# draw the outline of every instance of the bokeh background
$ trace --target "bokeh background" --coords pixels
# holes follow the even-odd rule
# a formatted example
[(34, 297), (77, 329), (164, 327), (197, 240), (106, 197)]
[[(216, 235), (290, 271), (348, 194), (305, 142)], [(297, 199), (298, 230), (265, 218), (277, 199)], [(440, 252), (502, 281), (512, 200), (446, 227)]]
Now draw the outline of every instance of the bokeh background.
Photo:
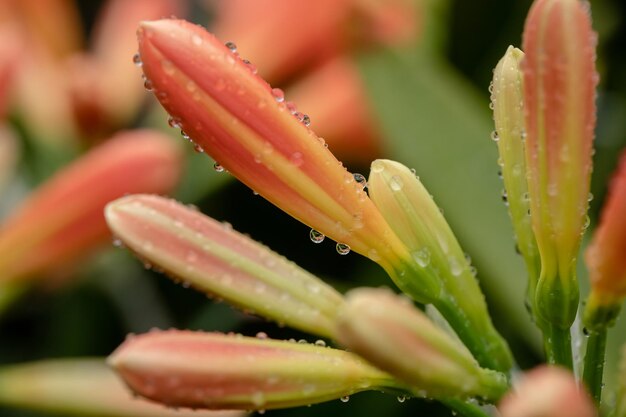
[[(304, 8), (290, 15), (279, 11), (286, 1), (264, 1), (271, 5), (258, 12), (252, 1), (176, 2), (177, 15), (217, 30), (224, 39), (238, 43), (240, 55), (247, 58), (311, 118), (311, 128), (322, 135), (351, 172), (368, 173), (370, 160), (380, 157), (395, 159), (415, 169), (445, 214), (477, 270), (497, 326), (509, 340), (522, 369), (542, 361), (538, 336), (524, 309), (525, 278), (522, 262), (516, 251), (506, 208), (502, 202), (495, 144), (490, 139), (492, 127), (488, 88), (493, 68), (509, 44), (520, 46), (522, 27), (531, 0), (434, 0), (388, 1), (400, 8), (389, 12), (383, 2), (361, 0), (348, 18), (326, 13), (346, 13), (328, 2), (293, 1)], [(10, 46), (24, 41), (0, 31), (0, 62), (27, 62), (19, 71), (28, 81), (17, 76), (8, 84), (2, 124), (13, 140), (0, 150), (2, 164), (0, 213), (6, 219), (29, 193), (57, 170), (119, 129), (151, 126), (168, 133), (186, 149), (186, 172), (174, 196), (260, 241), (344, 291), (352, 287), (392, 285), (381, 269), (358, 255), (339, 256), (329, 239), (316, 245), (309, 240), (309, 230), (224, 173), (215, 172), (211, 158), (194, 152), (166, 122), (166, 116), (143, 87), (139, 69), (132, 65), (132, 45), (119, 73), (103, 64), (91, 65), (75, 45), (60, 55), (63, 59), (27, 64), (31, 58), (26, 52), (10, 56)], [(0, 310), (0, 365), (52, 358), (108, 356), (129, 334), (171, 328), (240, 332), (250, 336), (262, 331), (274, 338), (317, 339), (242, 313), (150, 270), (125, 250), (108, 243), (64, 268), (30, 280), (24, 293)], [(591, 0), (594, 24), (599, 37), (597, 66), (601, 79), (598, 95), (598, 119), (589, 236), (598, 217), (610, 175), (626, 142), (626, 3), (620, 0)], [(35, 9), (51, 7), (40, 22), (13, 0), (0, 0), (0, 29), (20, 24), (33, 30), (60, 16), (52, 12), (60, 3), (70, 8), (80, 25), (52, 24), (60, 38), (80, 33), (83, 51), (107, 50), (101, 44), (124, 44), (126, 38), (109, 34), (92, 43), (107, 1), (30, 1)], [(303, 416), (326, 415), (447, 416), (451, 413), (436, 404), (414, 399), (404, 401), (379, 393), (361, 393), (346, 403), (336, 401), (304, 408), (266, 412), (271, 416)], [(72, 73), (72, 118), (53, 117), (54, 124), (41, 119), (34, 107), (60, 107), (59, 84), (49, 75), (47, 65), (62, 73)], [(626, 337), (626, 324), (622, 318), (610, 338), (606, 386), (614, 387), (618, 347)], [(51, 414), (0, 406), (0, 417), (43, 417)], [(341, 72), (324, 76), (324, 66), (341, 59)], [(299, 36), (307, 38), (290, 57), (287, 53)], [(118, 91), (100, 102), (95, 96), (111, 89)], [(48, 35), (27, 40), (25, 51), (34, 48), (33, 39), (53, 39)], [(581, 264), (579, 279), (585, 289), (586, 272)], [(346, 99), (343, 87), (357, 88)], [(22, 98), (23, 83), (32, 85)], [(328, 31), (311, 32), (328, 24)]]

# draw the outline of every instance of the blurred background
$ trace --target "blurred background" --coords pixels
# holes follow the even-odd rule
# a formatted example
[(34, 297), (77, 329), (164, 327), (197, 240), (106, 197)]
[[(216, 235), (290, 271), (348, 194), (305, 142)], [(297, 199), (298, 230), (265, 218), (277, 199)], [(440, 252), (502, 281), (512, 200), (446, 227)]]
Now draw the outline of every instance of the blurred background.
[[(131, 60), (136, 50), (134, 31), (139, 20), (175, 15), (206, 26), (223, 40), (235, 42), (239, 54), (257, 67), (259, 73), (311, 118), (311, 126), (350, 171), (368, 176), (370, 160), (382, 157), (395, 159), (414, 169), (442, 209), (474, 265), (498, 327), (509, 340), (521, 367), (526, 368), (542, 361), (539, 338), (524, 309), (525, 279), (522, 261), (517, 254), (499, 180), (496, 146), (490, 139), (492, 128), (488, 87), (494, 67), (510, 43), (521, 47), (521, 31), (531, 0), (386, 0), (329, 0), (141, 1), (0, 0), (0, 213), (6, 225), (0, 228), (0, 366), (52, 358), (103, 357), (111, 353), (129, 334), (171, 328), (240, 332), (248, 336), (263, 331), (273, 338), (317, 339), (243, 313), (173, 282), (136, 259), (126, 250), (112, 245), (110, 235), (101, 232), (87, 251), (78, 251), (65, 262), (15, 277), (4, 271), (10, 269), (16, 237), (6, 237), (23, 202), (51, 176), (122, 130), (149, 127), (163, 131), (184, 150), (184, 168), (178, 185), (168, 193), (261, 242), (344, 291), (352, 287), (392, 285), (381, 269), (358, 255), (338, 256), (333, 242), (311, 243), (309, 230), (215, 167), (213, 161), (180, 139), (180, 132), (167, 126), (167, 116), (142, 84), (141, 71)], [(598, 216), (610, 175), (626, 142), (626, 4), (619, 0), (592, 0), (593, 25), (599, 36), (597, 65), (601, 80), (598, 95), (598, 120), (589, 235)], [(272, 416), (352, 415), (365, 416), (381, 413), (389, 417), (409, 415), (450, 416), (448, 411), (436, 404), (413, 399), (402, 402), (378, 392), (354, 395), (348, 403), (336, 401), (304, 408), (266, 412)], [(626, 338), (626, 324), (620, 319), (609, 343), (607, 386), (613, 387), (618, 347)], [(56, 414), (7, 406), (0, 392), (0, 417), (42, 417)], [(37, 228), (46, 226), (48, 208), (26, 220)], [(71, 209), (73, 201), (71, 197), (51, 207), (50, 211)], [(585, 293), (586, 271), (581, 265), (579, 277)], [(37, 257), (38, 248), (25, 257)]]

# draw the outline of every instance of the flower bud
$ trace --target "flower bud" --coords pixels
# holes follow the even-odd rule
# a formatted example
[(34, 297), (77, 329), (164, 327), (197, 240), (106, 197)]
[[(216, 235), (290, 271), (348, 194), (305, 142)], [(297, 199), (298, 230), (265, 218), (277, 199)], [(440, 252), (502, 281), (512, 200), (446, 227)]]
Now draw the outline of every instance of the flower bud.
[(518, 385), (503, 399), (498, 408), (502, 417), (596, 417), (597, 415), (590, 397), (578, 384), (572, 374), (561, 368), (544, 366), (535, 369), (526, 374)]
[(410, 271), (416, 275), (414, 279), (422, 285), (421, 292), (440, 293), (430, 298), (431, 302), (437, 307), (483, 366), (507, 372), (513, 360), (506, 344), (493, 327), (489, 316), (484, 298), (468, 262), (457, 240), (442, 214), (430, 195), (412, 171), (400, 163), (388, 160), (377, 160), (372, 163), (371, 171), (368, 183), (370, 196), (391, 227), (411, 253), (416, 267)]
[(589, 270), (592, 290), (585, 309), (584, 321), (586, 326), (590, 329), (597, 327), (605, 327), (611, 324), (616, 318), (623, 300), (626, 295), (626, 221), (625, 215), (626, 211), (626, 153), (622, 153), (618, 170), (611, 182), (609, 193), (602, 211), (600, 222), (598, 227), (594, 232), (593, 238), (585, 253), (585, 260)]
[(439, 398), (451, 397), (458, 398), (479, 397), (492, 400), (499, 398), (507, 388), (507, 381), (504, 375), (494, 371), (481, 369), (476, 361), (461, 343), (436, 326), (407, 300), (397, 296), (387, 290), (361, 288), (348, 293), (346, 304), (339, 319), (337, 332), (340, 342), (352, 351), (357, 353), (379, 368), (388, 372), (409, 385), (418, 393), (428, 397)]
[(523, 49), (526, 55), (522, 64), (524, 91), (525, 122), (527, 135), (526, 154), (532, 224), (541, 258), (541, 275), (537, 286), (536, 303), (538, 315), (552, 324), (564, 328), (569, 328), (575, 317), (578, 305), (578, 288), (575, 275), (576, 258), (582, 234), (585, 228), (591, 168), (591, 154), (595, 123), (595, 89), (598, 79), (595, 69), (595, 52), (596, 36), (592, 30), (588, 4), (577, 0), (536, 0), (532, 6), (526, 21), (523, 38)]
[(530, 197), (528, 191), (527, 173), (525, 157), (525, 141), (526, 133), (524, 117), (522, 74), (520, 68), (520, 64), (525, 54), (519, 49), (509, 46), (505, 54), (494, 70), (494, 77), (490, 87), (492, 94), (492, 103), (496, 130), (492, 134), (492, 139), (496, 140), (499, 152), (502, 176), (505, 188), (503, 197), (506, 201), (515, 231), (517, 248), (524, 258), (528, 270), (529, 282), (529, 299), (533, 305), (535, 290), (540, 271), (540, 263), (537, 245), (532, 228), (530, 216)]
[(54, 270), (80, 259), (91, 250), (110, 239), (103, 213), (104, 206), (109, 202), (128, 193), (139, 192), (168, 193), (176, 185), (181, 172), (181, 153), (169, 138), (159, 133), (145, 130), (121, 133), (65, 168), (35, 191), (4, 223), (0, 237), (0, 283), (10, 283)]
[(108, 417), (240, 417), (242, 412), (234, 411), (226, 412), (177, 410), (133, 397), (116, 375), (101, 359), (82, 359), (80, 360), (52, 360), (0, 367), (0, 404), (14, 408), (35, 410), (63, 415), (90, 415)]
[(396, 386), (392, 378), (367, 364), (355, 355), (339, 350), (312, 345), (213, 333), (197, 333), (186, 331), (155, 332), (130, 338), (109, 357), (109, 362), (134, 392), (142, 396), (172, 406), (217, 409), (269, 409), (300, 406), (339, 398), (364, 390)]
[(329, 337), (333, 337), (334, 321), (343, 300), (342, 296), (331, 287), (268, 248), (234, 231), (230, 225), (220, 223), (190, 208), (171, 200), (156, 196), (144, 195), (131, 195), (110, 203), (105, 211), (107, 221), (114, 234), (139, 256), (178, 279), (245, 309), (287, 325), (309, 332)]

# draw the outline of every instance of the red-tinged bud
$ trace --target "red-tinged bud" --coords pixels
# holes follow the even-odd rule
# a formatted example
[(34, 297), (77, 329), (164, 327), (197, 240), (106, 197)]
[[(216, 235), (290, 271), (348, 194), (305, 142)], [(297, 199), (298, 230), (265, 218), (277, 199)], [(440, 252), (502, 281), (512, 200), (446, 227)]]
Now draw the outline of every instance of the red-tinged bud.
[(533, 3), (526, 22), (523, 39), (524, 59), (522, 63), (526, 136), (526, 154), (532, 224), (541, 257), (541, 275), (537, 286), (536, 301), (538, 314), (551, 324), (567, 329), (575, 319), (578, 303), (578, 289), (575, 274), (575, 265), (582, 234), (585, 230), (591, 168), (591, 155), (596, 117), (595, 90), (598, 78), (595, 68), (595, 54), (596, 36), (592, 30), (588, 3), (577, 0), (538, 0)]
[(103, 211), (107, 203), (128, 193), (146, 192), (167, 193), (176, 185), (181, 171), (181, 154), (171, 139), (159, 133), (145, 130), (121, 133), (58, 173), (30, 196), (0, 228), (0, 282), (11, 282), (53, 270), (71, 261), (79, 260), (88, 251), (108, 240), (110, 235), (105, 222)]
[(603, 208), (599, 225), (595, 232), (591, 243), (585, 253), (585, 260), (589, 270), (592, 290), (585, 309), (585, 324), (588, 328), (603, 327), (612, 324), (616, 317), (626, 293), (626, 153), (622, 153), (618, 170), (611, 182), (609, 193), (605, 204)]
[(33, 410), (64, 415), (87, 415), (113, 417), (241, 417), (242, 413), (238, 411), (198, 411), (173, 409), (134, 397), (102, 359), (89, 359), (73, 360), (52, 360), (8, 366), (0, 368), (0, 405), (13, 408)]
[(3, 39), (0, 43), (0, 123), (5, 117), (7, 112), (8, 102), (9, 102), (16, 73), (19, 67), (20, 58), (22, 55), (22, 41), (16, 26), (11, 24), (0, 25), (0, 39)]
[(281, 91), (275, 90), (255, 74), (255, 70), (213, 36), (198, 26), (179, 20), (143, 22), (138, 31), (140, 54), (147, 82), (172, 118), (195, 143), (227, 170), (251, 188), (292, 216), (340, 243), (339, 250), (343, 254), (351, 249), (378, 262), (394, 277), (401, 275), (400, 270), (412, 262), (408, 252), (384, 220), (363, 189), (364, 185), (356, 181), (308, 127), (308, 117), (298, 113), (293, 114)]
[(307, 344), (211, 333), (197, 333), (185, 331), (154, 332), (130, 338), (109, 358), (109, 363), (118, 373), (135, 393), (170, 406), (217, 409), (271, 409), (298, 406), (336, 399), (364, 390), (388, 387), (399, 388), (391, 377), (372, 367), (355, 355), (344, 351)]
[(368, 99), (362, 79), (354, 63), (346, 57), (342, 57), (331, 60), (310, 73), (287, 90), (287, 96), (309, 115), (314, 124), (316, 133), (320, 137), (324, 139), (333, 153), (346, 162), (367, 164), (382, 153), (379, 133), (374, 118), (368, 105)]
[(561, 368), (544, 366), (535, 369), (526, 374), (517, 386), (503, 400), (498, 407), (502, 417), (596, 417), (597, 415), (590, 397), (579, 385), (572, 374)]
[(171, 200), (156, 196), (144, 195), (131, 195), (108, 204), (105, 212), (107, 221), (114, 234), (128, 247), (141, 257), (179, 280), (257, 314), (304, 331), (328, 337), (334, 337), (334, 322), (344, 299), (339, 293), (319, 279), (257, 242), (233, 230), (229, 224), (222, 224), (193, 209)]
[(97, 21), (94, 30), (92, 49), (89, 54), (83, 54), (72, 59), (69, 69), (71, 74), (68, 80), (72, 101), (72, 105), (77, 124), (83, 134), (91, 138), (100, 139), (115, 129), (128, 123), (135, 115), (145, 97), (145, 92), (141, 84), (136, 82), (140, 71), (137, 67), (141, 62), (132, 63), (131, 58), (136, 50), (136, 28), (140, 21), (184, 14), (186, 2), (177, 0), (110, 0), (105, 6)]

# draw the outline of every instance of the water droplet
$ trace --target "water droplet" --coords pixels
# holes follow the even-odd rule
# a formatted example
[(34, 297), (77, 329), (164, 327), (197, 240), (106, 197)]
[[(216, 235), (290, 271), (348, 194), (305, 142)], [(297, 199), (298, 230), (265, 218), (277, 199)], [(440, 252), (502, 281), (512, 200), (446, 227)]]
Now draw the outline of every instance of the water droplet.
[(133, 56), (132, 60), (135, 66), (141, 67), (143, 65), (140, 54), (139, 53), (135, 53)]
[(404, 403), (406, 401), (406, 397), (402, 395), (401, 395), (397, 397), (397, 401), (401, 403)]
[(590, 218), (587, 214), (583, 225), (583, 230), (586, 230), (589, 226), (591, 222)]
[(384, 170), (384, 166), (380, 163), (373, 163), (371, 167), (371, 172), (374, 173), (382, 173)]
[(319, 339), (314, 342), (314, 344), (317, 346), (322, 347), (326, 347), (326, 342), (324, 340), (320, 339)]
[(398, 176), (397, 175), (393, 175), (390, 179), (389, 184), (390, 188), (394, 191), (399, 191), (402, 189), (404, 185), (402, 179)]
[(225, 45), (232, 53), (236, 53), (237, 52), (237, 48), (236, 43), (228, 41), (230, 42), (226, 42)]
[(340, 398), (340, 401), (344, 403), (347, 403), (350, 399), (350, 397), (348, 396), (344, 396)]
[(292, 102), (286, 102), (286, 107), (289, 112), (293, 115), (294, 115), (297, 113), (297, 109), (295, 104)]
[(261, 331), (256, 334), (256, 338), (261, 339), (267, 339), (268, 337), (268, 335), (264, 332)]
[(153, 89), (153, 85), (151, 81), (147, 78), (145, 78), (144, 81), (144, 88), (148, 91), (152, 91)]
[(168, 124), (170, 127), (179, 129), (181, 128), (180, 119), (176, 117), (170, 116), (168, 118)]
[(215, 171), (220, 173), (224, 171), (224, 168), (217, 162), (215, 162), (213, 166), (213, 167)]
[(493, 81), (491, 82), (490, 83), (488, 87), (488, 91), (489, 93), (493, 93), (494, 85), (493, 86)]
[(346, 255), (350, 252), (350, 248), (349, 245), (342, 243), (337, 243), (336, 248), (338, 254), (342, 255)]
[(300, 167), (303, 163), (304, 161), (303, 156), (301, 152), (294, 152), (290, 157), (289, 159), (292, 164), (297, 167)]
[(303, 113), (295, 111), (297, 112), (293, 113), (294, 116), (298, 121), (303, 122), (304, 118), (305, 115)]
[(424, 247), (419, 250), (414, 252), (413, 253), (413, 257), (419, 266), (423, 268), (429, 265), (430, 261), (430, 252), (428, 248)]
[(588, 194), (588, 198), (587, 201), (590, 202), (593, 200), (594, 196), (591, 192)]
[(493, 102), (492, 100), (489, 104), (489, 108), (492, 110), (494, 110), (495, 105), (494, 101), (495, 103), (495, 99)]
[(284, 93), (280, 88), (273, 88), (272, 90), (272, 94), (277, 103), (281, 103), (285, 100)]
[(358, 173), (354, 173), (353, 176), (354, 180), (364, 188), (367, 187), (367, 181), (366, 179), (362, 174)]
[(185, 131), (181, 130), (181, 132), (180, 132), (182, 137), (186, 140), (190, 140), (190, 137), (189, 136)]
[(195, 152), (200, 153), (204, 153), (204, 150), (202, 146), (196, 143), (194, 143), (194, 148)]
[(475, 277), (477, 274), (477, 270), (475, 266), (470, 266), (470, 273)]
[(248, 60), (246, 59), (242, 60), (242, 61), (250, 70), (253, 74), (257, 74), (258, 70), (257, 67)]
[(200, 46), (202, 43), (203, 42), (201, 37), (197, 34), (193, 34), (191, 39), (193, 44), (197, 46)]
[(122, 248), (124, 246), (123, 242), (120, 238), (114, 237), (113, 236), (112, 242), (113, 246), (118, 248)]
[(493, 130), (491, 134), (491, 139), (496, 142), (499, 141), (499, 135), (497, 131), (495, 130)]
[(312, 242), (317, 244), (321, 243), (325, 238), (325, 235), (314, 229), (311, 229), (310, 234), (310, 238)]
[(306, 127), (310, 126), (311, 121), (309, 116), (305, 114), (302, 117), (302, 122)]
[(502, 190), (501, 197), (501, 198), (504, 203), (504, 204), (508, 206), (508, 195), (506, 190)]
[(461, 273), (463, 269), (462, 265), (456, 257), (452, 256), (450, 256), (448, 260), (449, 265), (451, 273), (455, 276), (459, 276)]

